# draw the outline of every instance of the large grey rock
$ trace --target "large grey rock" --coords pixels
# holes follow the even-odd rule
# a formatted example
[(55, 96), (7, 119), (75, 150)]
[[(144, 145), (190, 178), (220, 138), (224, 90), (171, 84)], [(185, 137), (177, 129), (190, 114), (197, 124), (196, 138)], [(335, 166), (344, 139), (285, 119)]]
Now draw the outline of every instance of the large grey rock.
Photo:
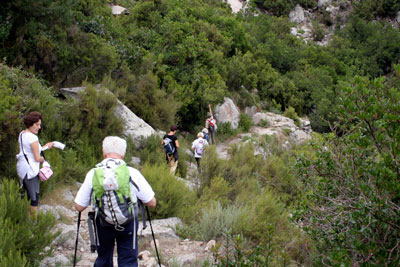
[(72, 218), (77, 214), (77, 210), (73, 211), (65, 207), (60, 205), (56, 205), (55, 208), (59, 213), (61, 213), (70, 218)]
[(58, 221), (61, 217), (58, 211), (53, 207), (49, 205), (40, 205), (39, 208), (39, 212), (48, 213), (48, 212), (52, 213), (53, 217), (54, 216)]
[(396, 16), (396, 20), (400, 25), (400, 11), (399, 11)]
[(227, 122), (231, 123), (231, 127), (234, 129), (237, 129), (239, 124), (240, 113), (238, 109), (232, 100), (232, 99), (224, 97), (224, 103), (216, 106), (215, 111), (215, 117), (217, 120), (217, 124), (225, 123)]
[[(160, 237), (174, 239), (179, 239), (175, 232), (176, 227), (182, 225), (182, 223), (180, 219), (176, 217), (172, 217), (172, 218), (157, 220), (152, 220), (152, 226), (154, 233), (157, 238)], [(143, 237), (147, 239), (152, 239), (152, 235), (150, 227), (149, 222), (147, 222), (147, 228), (144, 230), (142, 230), (142, 221), (140, 221), (139, 224), (138, 235)]]
[(129, 14), (129, 10), (121, 6), (117, 5), (110, 5), (111, 10), (113, 15)]
[(153, 134), (157, 133), (153, 128), (135, 114), (127, 107), (118, 100), (118, 104), (115, 111), (117, 116), (121, 117), (124, 121), (124, 131), (123, 135), (127, 137), (130, 136), (138, 143), (143, 137), (146, 138)]
[[(153, 128), (135, 114), (127, 107), (118, 100), (118, 103), (115, 112), (116, 116), (121, 117), (124, 122), (124, 128), (123, 135), (126, 137), (130, 136), (135, 141), (138, 143), (142, 138), (146, 138), (153, 134), (157, 133)], [(61, 88), (60, 90), (63, 94), (71, 96), (76, 97), (79, 92), (84, 91), (87, 87), (73, 87), (71, 88)]]
[(304, 9), (298, 4), (297, 4), (295, 8), (289, 14), (289, 20), (292, 22), (297, 23), (301, 23), (305, 21)]
[[(292, 119), (285, 117), (281, 115), (268, 112), (262, 113), (258, 112), (252, 116), (253, 123), (256, 124), (250, 130), (250, 132), (259, 135), (267, 135), (271, 136), (274, 135), (278, 137), (278, 139), (284, 139), (287, 134), (290, 139), (292, 139), (297, 145), (305, 141), (310, 139), (312, 131), (310, 121), (305, 119), (300, 119), (300, 127), (296, 125)], [(262, 120), (267, 121), (265, 128), (257, 125), (262, 125)]]
[(248, 7), (247, 0), (227, 0), (226, 2), (231, 6), (232, 12), (233, 13), (237, 13), (243, 9), (247, 8)]
[[(75, 247), (76, 237), (76, 233), (77, 229), (75, 225), (58, 224), (53, 231), (56, 232), (56, 231), (60, 231), (61, 232), (59, 236), (52, 243), (56, 246), (62, 247), (66, 249), (72, 249)], [(78, 243), (78, 248), (82, 251), (88, 251), (88, 247), (84, 239), (79, 234)]]
[(317, 3), (318, 8), (322, 8), (331, 4), (332, 2), (332, 0), (318, 0), (318, 5)]

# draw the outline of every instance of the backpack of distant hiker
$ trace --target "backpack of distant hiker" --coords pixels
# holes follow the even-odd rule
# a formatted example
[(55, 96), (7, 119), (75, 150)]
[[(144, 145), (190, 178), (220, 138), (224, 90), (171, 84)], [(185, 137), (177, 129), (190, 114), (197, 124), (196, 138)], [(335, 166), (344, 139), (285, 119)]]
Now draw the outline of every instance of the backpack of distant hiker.
[(166, 154), (174, 154), (175, 150), (175, 146), (173, 144), (173, 140), (171, 139), (167, 136), (165, 136), (164, 141), (164, 147)]
[(202, 155), (204, 152), (204, 140), (202, 139), (200, 140), (199, 140), (195, 147), (195, 150), (197, 155), (202, 156)]
[(211, 131), (215, 132), (217, 129), (217, 127), (216, 120), (213, 118), (209, 119), (208, 118), (209, 125), (209, 129), (210, 127)]
[[(106, 164), (98, 163), (94, 169), (93, 183), (93, 197), (96, 209), (96, 216), (99, 216), (100, 222), (103, 226), (114, 226), (116, 230), (123, 231), (124, 227), (123, 226), (128, 224), (134, 220), (137, 213), (137, 204), (132, 198), (131, 185), (138, 187), (132, 180), (130, 176), (128, 166), (124, 163), (120, 163), (117, 161), (109, 159)], [(108, 165), (112, 161), (116, 164)]]

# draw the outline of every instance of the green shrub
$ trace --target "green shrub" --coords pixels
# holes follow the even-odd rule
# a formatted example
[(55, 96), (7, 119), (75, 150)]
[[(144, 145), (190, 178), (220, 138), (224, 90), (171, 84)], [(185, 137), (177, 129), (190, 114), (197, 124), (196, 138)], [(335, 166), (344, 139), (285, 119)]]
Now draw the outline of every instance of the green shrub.
[(161, 144), (161, 138), (157, 135), (152, 135), (147, 138), (141, 141), (139, 145), (139, 149), (138, 150), (141, 161), (142, 166), (146, 163), (147, 163), (151, 165), (158, 165), (166, 162), (165, 158), (165, 154), (163, 146)]
[(232, 195), (232, 188), (224, 178), (216, 176), (211, 181), (210, 186), (204, 188), (201, 196), (194, 207), (194, 213), (197, 213), (199, 215), (202, 208), (207, 208), (214, 204), (218, 202), (224, 207), (232, 203), (231, 199)]
[(240, 116), (239, 122), (239, 126), (244, 132), (248, 132), (253, 124), (253, 122), (250, 116), (244, 113), (241, 113)]
[[(50, 213), (44, 214), (40, 212), (37, 217), (28, 215), (29, 209), (29, 204), (27, 199), (21, 199), (18, 193), (19, 187), (15, 181), (9, 180), (4, 177), (0, 183), (0, 249), (1, 253), (0, 262), (0, 266), (24, 266), (26, 262), (30, 265), (39, 264), (40, 260), (47, 256), (52, 251), (44, 252), (44, 248), (50, 245), (58, 233), (54, 234), (50, 231), (55, 223), (55, 219)], [(21, 265), (8, 265), (5, 263), (24, 263)]]
[(299, 118), (294, 108), (289, 106), (285, 111), (283, 115), (286, 117), (287, 117), (293, 120), (296, 126), (300, 127), (301, 125), (300, 119)]
[(317, 150), (317, 154), (298, 157), (297, 164), (298, 175), (306, 185), (306, 196), (298, 204), (294, 217), (302, 223), (304, 229), (314, 241), (319, 252), (317, 264), (341, 265), (352, 265), (355, 261), (365, 265), (379, 265), (396, 266), (400, 261), (400, 254), (391, 252), (397, 249), (400, 239), (398, 232), (400, 217), (398, 205), (400, 193), (399, 174), (399, 165), (400, 151), (396, 145), (400, 137), (399, 125), (400, 115), (397, 111), (400, 98), (399, 90), (388, 85), (386, 77), (370, 80), (364, 77), (356, 77), (351, 84), (340, 89), (338, 118), (340, 134), (325, 134), (323, 140), (318, 140), (313, 144)]
[(174, 176), (170, 174), (169, 170), (166, 164), (152, 165), (146, 163), (143, 167), (141, 171), (143, 175), (152, 187), (157, 201), (157, 208), (152, 210), (154, 218), (164, 218), (176, 216), (184, 219), (193, 217), (189, 213), (190, 207), (193, 206), (195, 199), (195, 193), (191, 191), (182, 181), (178, 181)]
[(210, 186), (211, 182), (212, 179), (217, 176), (221, 176), (222, 172), (224, 168), (224, 162), (222, 159), (218, 158), (218, 155), (215, 146), (209, 146), (206, 151), (207, 153), (203, 156), (201, 161), (202, 167), (202, 171), (199, 176), (200, 182), (200, 193), (205, 187)]
[(218, 128), (216, 133), (215, 134), (215, 139), (216, 137), (218, 141), (222, 141), (227, 139), (237, 134), (238, 130), (237, 129), (233, 129), (230, 122), (226, 122), (218, 124)]
[(324, 29), (318, 22), (315, 21), (311, 24), (313, 25), (312, 32), (312, 34), (311, 32), (314, 41), (322, 41), (326, 33)]
[(265, 240), (265, 233), (267, 228), (268, 230), (268, 225), (272, 225), (275, 227), (280, 223), (284, 222), (284, 204), (280, 202), (274, 193), (268, 189), (264, 189), (262, 193), (253, 197), (253, 201), (247, 203), (243, 208), (244, 212), (241, 213), (236, 226), (237, 228), (236, 232), (244, 234), (249, 237), (253, 240)]
[(197, 230), (198, 237), (202, 240), (207, 241), (211, 239), (215, 239), (222, 236), (223, 232), (230, 232), (233, 230), (236, 223), (242, 212), (242, 208), (231, 205), (225, 207), (218, 202), (217, 202), (207, 208), (203, 208), (201, 216), (199, 222), (195, 222), (192, 226)]
[(269, 123), (268, 119), (261, 119), (259, 123), (257, 124), (260, 126), (266, 128), (270, 127), (270, 121)]

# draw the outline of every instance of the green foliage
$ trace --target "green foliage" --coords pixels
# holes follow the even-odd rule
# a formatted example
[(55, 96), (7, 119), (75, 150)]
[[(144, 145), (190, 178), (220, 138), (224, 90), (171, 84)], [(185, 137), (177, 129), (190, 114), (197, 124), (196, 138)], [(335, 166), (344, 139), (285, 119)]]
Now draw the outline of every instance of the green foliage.
[(270, 125), (270, 123), (268, 119), (261, 119), (259, 123), (258, 122), (258, 126), (265, 127), (263, 128), (268, 128)]
[(314, 41), (322, 41), (326, 33), (322, 26), (317, 22), (315, 21), (311, 24), (313, 25), (312, 32), (312, 36)]
[(301, 126), (300, 119), (294, 108), (289, 106), (285, 111), (283, 115), (284, 116), (289, 118), (293, 120), (296, 126), (300, 127)]
[(165, 158), (165, 152), (163, 147), (161, 144), (161, 138), (156, 135), (152, 135), (146, 139), (142, 140), (142, 141), (139, 146), (139, 153), (141, 161), (142, 164), (149, 163), (147, 164), (154, 165), (159, 165), (165, 163), (166, 159)]
[(157, 200), (157, 208), (152, 211), (154, 218), (163, 218), (176, 216), (184, 219), (187, 218), (192, 218), (188, 211), (195, 199), (195, 193), (189, 190), (182, 181), (178, 181), (174, 176), (170, 174), (166, 164), (156, 165), (145, 164), (141, 171), (143, 175), (152, 187), (155, 193)]
[(354, 2), (354, 14), (368, 20), (372, 20), (379, 16), (384, 16), (382, 17), (388, 16), (392, 17), (396, 16), (397, 12), (400, 11), (400, 3), (395, 0), (364, 0), (366, 1)]
[(198, 223), (192, 226), (197, 233), (197, 237), (205, 241), (218, 238), (225, 232), (231, 232), (235, 226), (236, 223), (242, 212), (242, 208), (231, 205), (224, 207), (218, 202), (215, 203), (207, 208), (203, 208), (200, 218)]
[(244, 113), (240, 113), (239, 126), (244, 132), (248, 132), (253, 124), (253, 122), (250, 116)]
[(255, 0), (255, 3), (261, 5), (261, 7), (272, 13), (273, 15), (278, 16), (288, 15), (291, 10), (295, 7), (295, 3), (294, 1), (280, 0)]
[(397, 144), (399, 139), (398, 122), (399, 118), (398, 105), (400, 98), (398, 90), (387, 85), (384, 78), (372, 80), (356, 77), (350, 86), (343, 87), (339, 99), (339, 120), (337, 128), (341, 135), (325, 135), (323, 141), (314, 143), (318, 152), (314, 158), (308, 157), (302, 157), (298, 159), (299, 174), (308, 187), (307, 197), (297, 209), (296, 218), (303, 219), (304, 230), (308, 232), (315, 241), (319, 252), (320, 261), (331, 265), (340, 264), (379, 264), (384, 263), (389, 266), (397, 264), (400, 259), (398, 253), (393, 253), (399, 241), (398, 232), (400, 221), (398, 203), (400, 193), (398, 165), (400, 153)]
[(6, 78), (4, 72), (1, 72), (0, 75), (0, 120), (1, 127), (0, 134), (0, 156), (2, 156), (2, 152), (8, 150), (13, 147), (13, 140), (16, 136), (16, 132), (18, 131), (18, 124), (20, 123), (20, 119), (18, 117), (18, 110), (20, 101), (20, 97), (13, 94), (12, 90), (9, 85), (9, 82)]
[(55, 223), (55, 218), (49, 213), (45, 214), (39, 213), (36, 220), (34, 215), (28, 215), (29, 209), (29, 203), (26, 198), (22, 200), (18, 192), (18, 186), (16, 182), (5, 178), (3, 178), (0, 184), (0, 233), (1, 237), (0, 244), (0, 249), (2, 252), (0, 258), (0, 266), (25, 266), (37, 264), (50, 253), (43, 253), (45, 247), (51, 245), (51, 243), (58, 234), (54, 234), (50, 232)]

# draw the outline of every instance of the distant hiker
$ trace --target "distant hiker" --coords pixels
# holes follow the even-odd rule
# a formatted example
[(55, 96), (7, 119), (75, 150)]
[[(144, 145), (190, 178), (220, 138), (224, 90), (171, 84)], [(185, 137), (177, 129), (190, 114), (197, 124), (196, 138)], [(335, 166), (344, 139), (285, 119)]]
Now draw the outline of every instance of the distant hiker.
[(33, 111), (24, 116), (23, 121), (26, 127), (19, 135), (19, 146), (20, 150), (17, 156), (17, 174), (18, 174), (21, 186), (26, 191), (28, 199), (30, 200), (30, 209), (31, 213), (37, 214), (39, 199), (40, 183), (39, 176), (40, 164), (49, 166), (45, 159), (41, 154), (43, 150), (52, 148), (54, 144), (53, 142), (48, 143), (41, 147), (37, 134), (41, 128), (42, 117), (41, 113)]
[(177, 136), (175, 135), (178, 127), (174, 125), (170, 127), (170, 131), (168, 134), (164, 135), (163, 139), (161, 143), (164, 147), (166, 155), (166, 160), (168, 165), (170, 169), (170, 173), (174, 175), (177, 167), (178, 165), (178, 152), (179, 144)]
[(204, 128), (202, 129), (203, 137), (206, 141), (207, 140), (208, 143), (210, 143), (210, 139), (208, 135), (208, 129), (206, 128)]
[(113, 256), (115, 241), (117, 242), (118, 265), (122, 267), (138, 266), (138, 244), (137, 240), (138, 218), (137, 214), (138, 210), (137, 204), (139, 200), (149, 207), (156, 207), (156, 202), (155, 195), (151, 187), (139, 171), (127, 165), (123, 160), (125, 155), (127, 145), (125, 140), (115, 136), (108, 136), (103, 141), (102, 147), (104, 160), (88, 172), (83, 183), (78, 192), (74, 201), (75, 207), (81, 213), (90, 203), (92, 198), (95, 206), (95, 225), (98, 241), (96, 247), (98, 256), (95, 262), (94, 266), (113, 266)]
[(209, 113), (207, 114), (207, 118), (205, 124), (205, 128), (208, 129), (208, 133), (210, 137), (212, 144), (215, 144), (214, 133), (217, 129), (217, 126), (215, 118), (213, 116), (211, 108), (211, 105), (209, 105)]
[(197, 138), (198, 137), (192, 144), (192, 145), (191, 149), (194, 151), (198, 169), (200, 172), (200, 160), (204, 153), (205, 149), (205, 148), (208, 144), (207, 140), (203, 138), (204, 136), (202, 132), (201, 132), (197, 134)]

